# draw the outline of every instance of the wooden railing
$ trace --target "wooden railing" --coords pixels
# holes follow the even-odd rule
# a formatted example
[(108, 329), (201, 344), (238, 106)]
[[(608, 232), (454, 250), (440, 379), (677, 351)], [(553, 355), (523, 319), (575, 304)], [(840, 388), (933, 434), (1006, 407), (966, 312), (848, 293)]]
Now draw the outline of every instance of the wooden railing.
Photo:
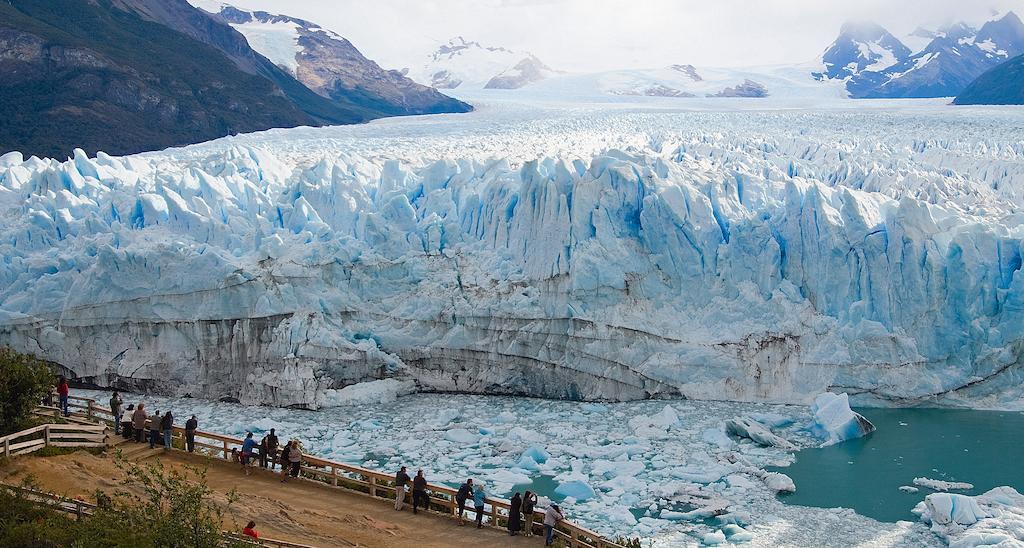
[[(395, 494), (394, 479), (392, 475), (353, 465), (331, 461), (308, 455), (303, 455), (304, 464), (300, 469), (306, 478), (335, 487), (350, 490), (376, 498), (393, 500)], [(556, 537), (561, 539), (567, 548), (625, 548), (593, 531), (567, 520), (558, 522), (555, 532)], [(195, 445), (197, 452), (213, 457), (231, 461), (233, 457), (232, 450), (240, 452), (243, 440), (219, 434), (197, 430), (195, 434)], [(428, 484), (429, 503), (431, 508), (453, 515), (457, 513), (456, 490), (442, 485)], [(115, 419), (110, 409), (100, 406), (94, 399), (69, 396), (69, 407), (83, 410), (88, 418), (110, 422)], [(509, 500), (487, 498), (485, 502), (485, 515), (490, 526), (506, 527), (510, 509)], [(174, 447), (184, 448), (184, 428), (174, 425), (173, 429)], [(543, 512), (534, 511), (534, 527), (540, 532), (544, 517)]]
[(103, 425), (61, 424), (44, 424), (0, 438), (0, 452), (5, 458), (30, 453), (46, 447), (105, 447), (107, 443), (107, 427)]
[[(20, 496), (25, 500), (33, 504), (44, 506), (75, 516), (78, 520), (92, 515), (97, 509), (97, 505), (77, 499), (73, 499), (34, 489), (4, 483), (0, 483), (0, 489), (5, 489)], [(256, 546), (268, 546), (282, 548), (315, 548), (308, 545), (294, 543), (282, 540), (269, 538), (261, 538), (257, 541), (249, 537), (228, 531), (224, 531), (221, 533), (235, 544), (240, 542)]]

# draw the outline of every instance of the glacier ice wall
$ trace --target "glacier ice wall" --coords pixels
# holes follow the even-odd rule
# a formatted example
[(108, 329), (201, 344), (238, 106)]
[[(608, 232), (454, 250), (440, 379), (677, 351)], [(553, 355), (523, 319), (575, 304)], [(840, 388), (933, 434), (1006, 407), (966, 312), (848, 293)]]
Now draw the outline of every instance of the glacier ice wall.
[[(317, 407), (326, 389), (387, 376), (412, 377), (422, 389), (585, 399), (629, 399), (662, 396), (803, 403), (826, 389), (847, 391), (856, 403), (965, 405), (1020, 409), (1024, 331), (1024, 275), (1020, 274), (1024, 236), (1024, 142), (1014, 133), (968, 132), (957, 139), (919, 138), (915, 132), (885, 124), (886, 116), (802, 118), (748, 113), (742, 115), (608, 115), (599, 123), (575, 116), (538, 138), (529, 119), (507, 131), (507, 139), (551, 143), (550, 155), (536, 145), (518, 154), (455, 154), (443, 144), (474, 139), (464, 128), (434, 139), (414, 120), (415, 137), (385, 125), (398, 136), (366, 147), (346, 139), (303, 154), (301, 143), (332, 133), (272, 132), (162, 153), (119, 158), (81, 154), (64, 162), (11, 155), (0, 157), (0, 342), (60, 363), (75, 375), (99, 384), (274, 404)], [(619, 135), (565, 151), (564, 135), (599, 134), (616, 127)], [(926, 130), (957, 125), (920, 116)], [(412, 158), (419, 136), (423, 150), (444, 152)], [(631, 128), (660, 127), (639, 137)]]

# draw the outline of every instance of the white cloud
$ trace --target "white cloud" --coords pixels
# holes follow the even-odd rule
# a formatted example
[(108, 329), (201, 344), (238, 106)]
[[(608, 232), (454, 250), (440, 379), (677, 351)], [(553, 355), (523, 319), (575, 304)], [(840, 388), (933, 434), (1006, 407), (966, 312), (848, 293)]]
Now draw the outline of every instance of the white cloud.
[(1024, 16), (1024, 0), (995, 0), (978, 2), (959, 0), (472, 0), (227, 0), (235, 5), (305, 18), (346, 36), (369, 57), (392, 69), (418, 64), (437, 44), (457, 35), (484, 43), (533, 52), (555, 68), (584, 71), (631, 67), (650, 67), (676, 63), (718, 66), (745, 66), (799, 62), (813, 59), (834, 39), (842, 22), (851, 19), (874, 19), (899, 37), (919, 26), (934, 28), (955, 20), (983, 21), (995, 10), (1002, 12), (1013, 9)]

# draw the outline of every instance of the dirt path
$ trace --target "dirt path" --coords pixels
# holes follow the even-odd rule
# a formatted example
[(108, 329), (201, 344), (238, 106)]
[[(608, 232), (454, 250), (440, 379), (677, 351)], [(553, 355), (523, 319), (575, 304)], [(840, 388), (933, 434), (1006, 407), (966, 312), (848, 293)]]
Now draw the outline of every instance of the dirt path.
[[(318, 546), (416, 547), (487, 546), (543, 546), (543, 538), (509, 537), (505, 532), (489, 528), (477, 529), (471, 523), (461, 528), (454, 519), (434, 513), (412, 514), (411, 509), (398, 512), (382, 501), (306, 481), (292, 481), (282, 484), (278, 475), (256, 469), (248, 478), (238, 466), (219, 460), (173, 451), (149, 459), (159, 459), (167, 466), (182, 470), (187, 465), (208, 467), (207, 482), (219, 504), (227, 504), (227, 491), (235, 489), (242, 500), (235, 503), (225, 518), (226, 528), (236, 521), (239, 530), (250, 518), (258, 523), (257, 528), (263, 536)], [(0, 481), (16, 484), (31, 474), (43, 490), (89, 501), (97, 489), (109, 492), (126, 489), (121, 483), (124, 476), (111, 457), (81, 452), (53, 457), (17, 457), (0, 470)]]

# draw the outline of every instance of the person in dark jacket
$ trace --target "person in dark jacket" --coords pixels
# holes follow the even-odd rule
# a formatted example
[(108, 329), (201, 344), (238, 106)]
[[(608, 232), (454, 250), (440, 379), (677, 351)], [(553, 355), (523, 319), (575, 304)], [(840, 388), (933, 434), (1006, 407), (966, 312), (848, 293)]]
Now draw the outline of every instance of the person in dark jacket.
[(429, 510), (429, 498), (426, 491), (427, 483), (422, 469), (417, 471), (417, 475), (413, 478), (413, 510), (414, 514), (417, 513), (417, 507), (422, 506), (425, 510)]
[(261, 468), (267, 468), (267, 435), (264, 435), (259, 443), (259, 456), (260, 464)]
[(461, 527), (465, 523), (464, 518), (465, 506), (468, 499), (472, 497), (473, 489), (473, 479), (467, 479), (465, 483), (461, 485), (456, 495), (456, 499), (459, 524)]
[(271, 471), (273, 470), (278, 451), (279, 441), (274, 428), (271, 428), (269, 433), (266, 437), (267, 447), (267, 457)]
[(167, 411), (163, 416), (160, 424), (163, 435), (163, 439), (164, 447), (168, 449), (172, 448), (173, 424), (173, 416), (171, 411)]
[(190, 419), (186, 423), (185, 428), (186, 448), (188, 452), (194, 452), (195, 448), (195, 435), (198, 428), (198, 421), (196, 415), (192, 415)]
[(524, 519), (524, 536), (533, 536), (534, 509), (538, 501), (537, 495), (530, 491), (526, 491), (523, 499), (522, 508)]
[(510, 507), (507, 527), (510, 535), (513, 536), (517, 535), (521, 527), (521, 513), (523, 500), (519, 492), (516, 492), (510, 501)]
[(115, 435), (121, 434), (120, 433), (122, 408), (123, 402), (117, 391), (114, 391), (109, 401), (111, 412), (114, 419), (114, 430)]
[(407, 490), (407, 486), (411, 479), (408, 475), (406, 466), (402, 466), (395, 476), (395, 502), (394, 506), (395, 510), (401, 511), (404, 507), (405, 497)]
[(282, 482), (286, 480), (289, 470), (289, 455), (291, 447), (291, 443), (289, 442), (284, 445), (284, 446), (279, 456), (279, 462), (281, 466)]

